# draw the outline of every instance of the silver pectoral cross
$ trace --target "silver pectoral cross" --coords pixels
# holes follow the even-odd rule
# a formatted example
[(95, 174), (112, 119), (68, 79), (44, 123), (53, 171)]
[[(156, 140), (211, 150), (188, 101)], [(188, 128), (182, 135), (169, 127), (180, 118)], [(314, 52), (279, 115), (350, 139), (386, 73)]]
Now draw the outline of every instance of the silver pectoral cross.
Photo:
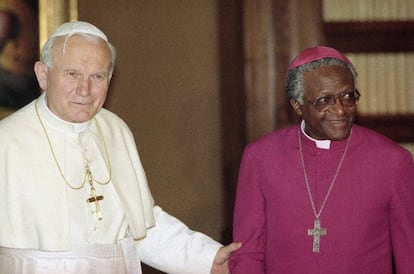
[(327, 234), (326, 228), (321, 228), (320, 221), (319, 219), (316, 219), (314, 223), (314, 228), (312, 229), (308, 229), (308, 236), (313, 236), (313, 252), (319, 252), (320, 246), (320, 236), (324, 235), (328, 235)]

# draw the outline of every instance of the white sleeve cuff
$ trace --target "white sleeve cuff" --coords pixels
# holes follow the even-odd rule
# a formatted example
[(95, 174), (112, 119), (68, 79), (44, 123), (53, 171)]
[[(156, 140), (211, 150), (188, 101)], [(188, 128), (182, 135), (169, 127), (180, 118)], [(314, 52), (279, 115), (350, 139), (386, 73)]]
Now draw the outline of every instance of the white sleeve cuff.
[(210, 274), (212, 264), (218, 250), (222, 245), (205, 234), (191, 230), (183, 223), (176, 218), (170, 215), (159, 207), (154, 206), (155, 226), (147, 231), (147, 237), (143, 240), (137, 243), (139, 256), (142, 262), (164, 272), (172, 274)]

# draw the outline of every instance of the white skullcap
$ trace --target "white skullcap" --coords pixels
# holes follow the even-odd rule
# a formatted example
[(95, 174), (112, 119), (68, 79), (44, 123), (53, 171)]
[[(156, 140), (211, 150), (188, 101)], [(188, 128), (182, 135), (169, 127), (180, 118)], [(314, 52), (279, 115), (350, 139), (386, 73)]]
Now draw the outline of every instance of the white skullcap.
[(50, 37), (54, 37), (70, 35), (82, 33), (80, 34), (89, 34), (97, 36), (108, 42), (108, 38), (107, 37), (102, 31), (95, 26), (87, 22), (79, 21), (70, 21), (72, 22), (67, 22), (58, 27), (52, 34)]

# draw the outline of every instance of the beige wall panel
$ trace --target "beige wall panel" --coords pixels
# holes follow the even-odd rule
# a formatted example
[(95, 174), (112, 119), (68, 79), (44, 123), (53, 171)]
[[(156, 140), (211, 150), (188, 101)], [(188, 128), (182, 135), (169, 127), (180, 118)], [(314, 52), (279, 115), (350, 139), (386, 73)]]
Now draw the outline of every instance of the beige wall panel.
[(155, 200), (160, 206), (181, 219), (192, 228), (202, 231), (220, 240), (223, 227), (222, 175), (221, 175), (219, 117), (219, 97), (216, 10), (215, 1), (206, 0), (188, 1), (171, 0), (167, 1), (124, 1), (102, 0), (98, 1), (78, 0), (78, 19), (89, 21), (96, 24), (106, 32), (118, 51), (117, 64), (107, 107), (122, 117), (129, 125), (133, 131)]

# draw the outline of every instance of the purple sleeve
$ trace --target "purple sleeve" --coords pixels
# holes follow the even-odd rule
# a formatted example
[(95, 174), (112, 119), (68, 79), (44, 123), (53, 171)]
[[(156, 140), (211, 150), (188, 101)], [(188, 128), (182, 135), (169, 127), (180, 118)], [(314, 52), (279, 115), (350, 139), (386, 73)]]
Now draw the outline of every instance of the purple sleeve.
[(262, 178), (260, 159), (254, 155), (259, 155), (259, 153), (255, 154), (255, 151), (248, 146), (245, 151), (241, 163), (237, 188), (233, 226), (233, 240), (242, 243), (242, 247), (231, 255), (229, 263), (231, 273), (244, 274), (258, 274), (265, 273), (265, 224), (266, 220), (265, 215), (265, 203), (261, 187), (261, 176)]
[(390, 176), (394, 176), (394, 192), (392, 198), (390, 212), (390, 221), (393, 255), (397, 274), (405, 274), (414, 273), (414, 189), (414, 164), (409, 154), (406, 158), (395, 162), (396, 167)]

